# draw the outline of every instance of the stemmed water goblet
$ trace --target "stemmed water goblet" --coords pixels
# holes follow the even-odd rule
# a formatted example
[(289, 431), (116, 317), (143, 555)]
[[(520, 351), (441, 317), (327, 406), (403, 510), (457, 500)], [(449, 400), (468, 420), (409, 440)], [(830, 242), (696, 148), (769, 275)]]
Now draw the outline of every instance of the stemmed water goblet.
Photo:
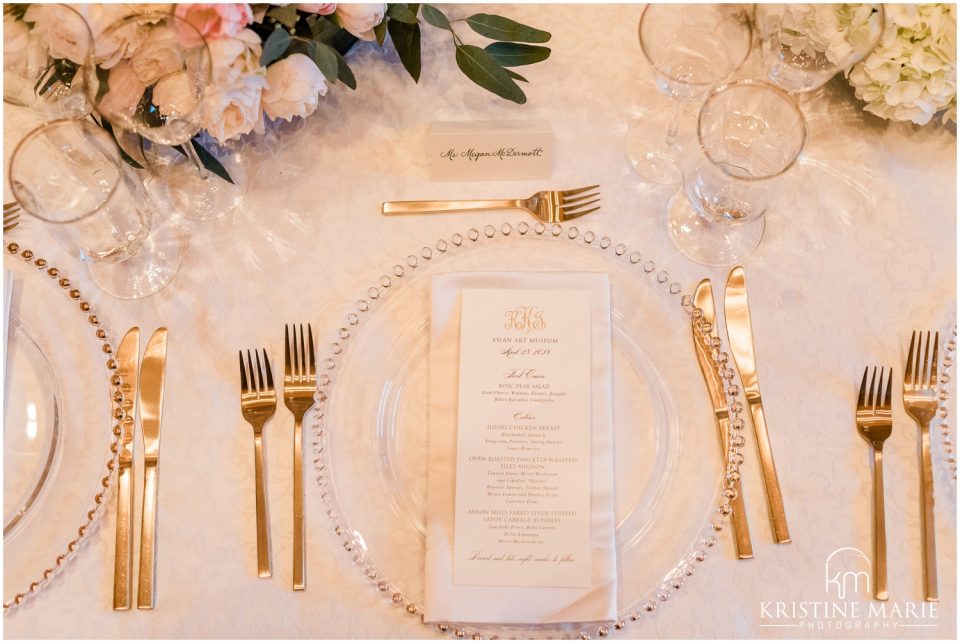
[(680, 5), (651, 3), (643, 11), (639, 25), (639, 37), (642, 53), (654, 71), (658, 89), (672, 98), (672, 112), (668, 121), (658, 116), (635, 119), (628, 126), (627, 154), (636, 172), (647, 181), (662, 184), (677, 184), (682, 178), (680, 163), (681, 150), (677, 140), (684, 107), (703, 98), (714, 85), (726, 78), (744, 63), (751, 51), (752, 31), (748, 17), (737, 6), (709, 4), (704, 5), (686, 4)]
[(92, 106), (87, 97), (85, 86), (93, 55), (93, 39), (89, 26), (77, 10), (65, 4), (39, 4), (21, 5), (4, 5), (4, 73), (3, 80), (4, 102), (29, 107), (44, 121), (72, 118), (82, 118), (91, 112)]
[(755, 249), (763, 236), (765, 212), (777, 192), (780, 179), (795, 163), (805, 144), (807, 136), (806, 121), (794, 98), (782, 89), (762, 81), (742, 80), (719, 86), (711, 91), (700, 110), (697, 126), (697, 144), (692, 146), (689, 157), (685, 159), (683, 188), (670, 201), (668, 216), (668, 225), (672, 240), (686, 256), (701, 264), (720, 266), (736, 263)]
[(9, 167), (9, 179), (12, 192), (26, 213), (47, 223), (52, 234), (69, 245), (88, 266), (93, 281), (108, 294), (125, 299), (136, 299), (152, 295), (168, 284), (179, 269), (182, 255), (182, 243), (170, 226), (153, 227), (157, 216), (156, 206), (131, 168), (122, 160), (116, 143), (107, 131), (89, 121), (59, 120), (41, 126), (28, 134), (14, 150)]
[(205, 220), (217, 218), (233, 210), (243, 199), (247, 187), (245, 173), (235, 154), (231, 152), (217, 157), (230, 179), (226, 179), (207, 169), (199, 156), (211, 154), (199, 145), (194, 138), (201, 130), (204, 91), (211, 82), (211, 54), (203, 37), (193, 25), (171, 13), (140, 13), (122, 19), (108, 26), (96, 41), (97, 60), (96, 79), (88, 84), (90, 97), (101, 116), (114, 126), (134, 133), (153, 143), (175, 146), (182, 156), (167, 166), (161, 181), (168, 200), (177, 211), (189, 218)]
[(848, 70), (871, 52), (880, 40), (885, 25), (885, 12), (882, 4), (797, 4), (756, 4), (754, 20), (760, 37), (762, 63), (769, 80), (790, 92), (809, 92), (822, 86), (839, 72)]

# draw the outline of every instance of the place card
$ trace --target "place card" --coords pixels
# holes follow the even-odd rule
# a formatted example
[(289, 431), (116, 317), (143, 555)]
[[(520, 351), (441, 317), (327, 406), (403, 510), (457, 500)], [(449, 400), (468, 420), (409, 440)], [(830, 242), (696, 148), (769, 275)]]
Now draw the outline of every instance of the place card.
[(542, 180), (549, 179), (552, 172), (554, 151), (553, 134), (549, 123), (545, 121), (503, 121), (480, 120), (466, 121), (435, 122), (430, 125), (426, 148), (432, 181), (475, 181)]
[(582, 290), (510, 290), (464, 289), (461, 300), (460, 361), (454, 543), (454, 584), (549, 587), (586, 587), (590, 578), (590, 427), (591, 404), (590, 293)]

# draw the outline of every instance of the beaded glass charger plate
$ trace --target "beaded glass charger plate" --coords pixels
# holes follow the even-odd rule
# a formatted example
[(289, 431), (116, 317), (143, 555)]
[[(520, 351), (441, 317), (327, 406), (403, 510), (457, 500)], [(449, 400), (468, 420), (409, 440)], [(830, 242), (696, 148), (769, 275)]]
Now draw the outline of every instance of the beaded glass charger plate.
[(3, 583), (4, 610), (16, 605), (40, 590), (76, 555), (102, 512), (110, 482), (113, 455), (110, 449), (115, 408), (111, 396), (119, 391), (112, 381), (110, 346), (98, 315), (66, 275), (33, 252), (8, 243), (4, 266), (14, 274), (5, 380), (4, 431), (4, 492)]
[(320, 349), (318, 400), (313, 413), (315, 482), (340, 545), (374, 589), (384, 594), (386, 602), (421, 619), (423, 601), (428, 427), (427, 408), (430, 292), (432, 276), (448, 272), (504, 270), (521, 271), (588, 271), (609, 273), (612, 293), (615, 469), (618, 558), (618, 621), (611, 623), (543, 625), (435, 624), (430, 626), (456, 637), (601, 635), (639, 619), (683, 588), (716, 541), (714, 525), (723, 471), (722, 449), (693, 347), (689, 300), (683, 297), (681, 285), (646, 257), (608, 239), (570, 227), (521, 224), (490, 226), (434, 242), (392, 266), (361, 296), (328, 347)]

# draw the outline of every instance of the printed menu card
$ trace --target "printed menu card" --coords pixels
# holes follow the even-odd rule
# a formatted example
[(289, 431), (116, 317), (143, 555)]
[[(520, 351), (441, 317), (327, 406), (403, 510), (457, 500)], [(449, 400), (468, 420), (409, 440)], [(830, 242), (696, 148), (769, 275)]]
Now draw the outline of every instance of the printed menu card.
[(589, 584), (590, 440), (590, 293), (580, 290), (492, 290), (464, 289), (461, 295), (460, 361), (454, 535), (454, 583), (461, 585), (509, 585), (555, 587), (583, 587)]
[(607, 620), (616, 618), (616, 563), (614, 533), (609, 282), (605, 273), (453, 273), (434, 277), (431, 303), (430, 410), (425, 617), (428, 622), (550, 623)]

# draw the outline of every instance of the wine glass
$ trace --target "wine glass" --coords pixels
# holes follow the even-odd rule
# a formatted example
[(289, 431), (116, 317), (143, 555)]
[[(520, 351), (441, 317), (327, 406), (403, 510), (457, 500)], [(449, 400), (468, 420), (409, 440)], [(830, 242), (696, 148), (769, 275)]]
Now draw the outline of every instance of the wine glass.
[(658, 88), (672, 98), (672, 113), (668, 121), (658, 116), (633, 120), (628, 127), (628, 155), (635, 170), (647, 181), (662, 184), (675, 184), (681, 182), (680, 151), (677, 141), (681, 116), (684, 106), (700, 99), (716, 84), (724, 79), (744, 63), (751, 51), (752, 29), (747, 16), (736, 6), (711, 4), (697, 5), (649, 4), (643, 11), (639, 26), (639, 36), (642, 52), (654, 71)]
[(754, 250), (760, 242), (764, 228), (764, 215), (778, 187), (779, 180), (796, 161), (806, 142), (807, 130), (803, 114), (792, 96), (778, 87), (762, 81), (742, 80), (717, 87), (711, 91), (700, 111), (697, 130), (697, 142), (685, 167), (683, 189), (674, 196), (669, 205), (668, 224), (672, 240), (686, 256), (701, 264), (720, 266), (737, 262)]
[(882, 4), (757, 4), (754, 18), (761, 41), (761, 56), (763, 65), (770, 80), (789, 92), (808, 92), (821, 87), (838, 72), (847, 70), (867, 56), (879, 42), (885, 23), (885, 12)]
[(42, 4), (4, 5), (4, 73), (3, 80), (4, 102), (30, 107), (45, 121), (67, 118), (82, 118), (91, 112), (92, 107), (85, 90), (86, 78), (92, 62), (93, 38), (88, 24), (74, 8), (64, 4)]
[[(89, 84), (89, 93), (99, 113), (114, 126), (131, 131), (154, 143), (175, 147), (181, 156), (166, 167), (162, 182), (167, 198), (176, 210), (188, 218), (205, 220), (217, 218), (231, 211), (242, 201), (247, 189), (246, 177), (237, 155), (226, 149), (216, 155), (202, 147), (195, 138), (202, 128), (204, 92), (211, 81), (211, 55), (204, 38), (193, 25), (171, 13), (141, 13), (112, 22), (96, 40), (96, 80)], [(229, 180), (208, 169), (200, 159), (201, 155), (212, 155), (226, 170)]]
[(54, 235), (69, 242), (87, 264), (93, 281), (108, 294), (124, 299), (137, 299), (156, 293), (172, 280), (181, 263), (182, 245), (179, 236), (168, 226), (152, 227), (158, 211), (133, 170), (121, 159), (116, 143), (106, 131), (89, 121), (59, 120), (41, 126), (29, 133), (15, 148), (9, 167), (9, 179), (12, 192), (26, 213), (49, 224)]

